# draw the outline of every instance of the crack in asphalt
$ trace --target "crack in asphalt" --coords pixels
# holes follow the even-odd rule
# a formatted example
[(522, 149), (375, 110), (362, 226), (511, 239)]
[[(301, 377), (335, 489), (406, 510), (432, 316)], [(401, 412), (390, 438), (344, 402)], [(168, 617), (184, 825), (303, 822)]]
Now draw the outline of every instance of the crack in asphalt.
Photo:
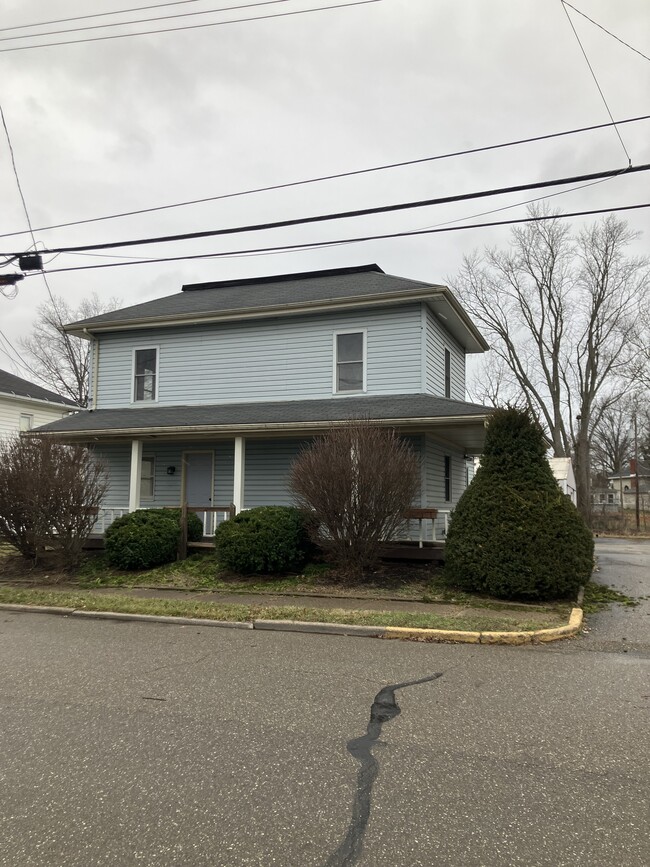
[(439, 672), (419, 679), (385, 686), (377, 693), (372, 704), (366, 734), (348, 741), (347, 750), (360, 765), (357, 776), (357, 788), (352, 808), (352, 814), (346, 835), (340, 845), (330, 856), (324, 867), (350, 867), (357, 863), (362, 853), (365, 834), (371, 807), (372, 788), (379, 771), (379, 763), (372, 753), (372, 749), (380, 737), (383, 724), (389, 722), (401, 713), (401, 709), (397, 703), (395, 696), (397, 690), (432, 681), (441, 677), (443, 673)]

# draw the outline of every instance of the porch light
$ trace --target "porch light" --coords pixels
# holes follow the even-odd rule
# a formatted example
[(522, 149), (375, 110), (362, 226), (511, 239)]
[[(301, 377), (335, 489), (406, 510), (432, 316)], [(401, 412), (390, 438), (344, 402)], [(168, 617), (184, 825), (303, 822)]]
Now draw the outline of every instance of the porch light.
[(168, 466), (167, 469), (167, 474), (171, 476), (172, 475), (174, 475), (176, 471), (176, 467), (174, 466)]

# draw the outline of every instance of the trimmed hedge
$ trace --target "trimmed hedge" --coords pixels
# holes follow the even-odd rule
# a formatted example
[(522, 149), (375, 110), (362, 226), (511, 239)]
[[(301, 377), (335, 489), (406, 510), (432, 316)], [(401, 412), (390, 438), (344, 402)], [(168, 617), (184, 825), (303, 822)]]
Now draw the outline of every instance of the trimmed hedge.
[(135, 511), (116, 519), (107, 529), (105, 535), (105, 549), (108, 561), (113, 566), (126, 570), (147, 569), (174, 561), (177, 555), (180, 532), (180, 524), (173, 510), (151, 509)]
[(580, 585), (589, 580), (593, 567), (593, 536), (573, 504), (559, 489), (546, 458), (546, 446), (541, 428), (527, 413), (513, 409), (495, 411), (489, 423), (481, 466), (453, 512), (445, 547), (445, 578), (449, 583), (461, 588), (502, 598), (530, 600), (568, 597), (576, 593)]
[(299, 569), (309, 557), (310, 545), (302, 513), (296, 508), (280, 506), (267, 506), (246, 510), (219, 525), (215, 533), (215, 547), (220, 563), (232, 571), (243, 573), (275, 573)]
[[(203, 523), (196, 513), (188, 511), (187, 515), (188, 519), (188, 541), (193, 542), (197, 542), (202, 541), (204, 533), (203, 532)], [(165, 514), (172, 516), (180, 525), (181, 509), (164, 509)]]

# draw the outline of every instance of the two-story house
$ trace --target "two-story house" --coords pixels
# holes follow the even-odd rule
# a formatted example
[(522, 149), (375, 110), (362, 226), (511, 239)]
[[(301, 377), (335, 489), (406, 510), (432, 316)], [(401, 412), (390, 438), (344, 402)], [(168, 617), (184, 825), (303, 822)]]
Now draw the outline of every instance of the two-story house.
[(38, 430), (62, 441), (88, 443), (108, 468), (111, 486), (105, 502), (107, 520), (136, 508), (188, 505), (216, 508), (234, 503), (236, 510), (292, 502), (286, 482), (291, 462), (309, 439), (337, 424), (361, 417), (396, 429), (409, 439), (421, 458), (421, 487), (418, 506), (440, 509), (442, 515), (453, 507), (466, 485), (466, 457), (481, 453), (488, 408), (465, 402), (465, 356), (487, 350), (485, 341), (448, 288), (385, 274), (377, 265), (183, 286), (182, 292), (67, 325), (65, 331), (92, 341), (92, 408)]
[(0, 370), (0, 437), (5, 437), (22, 432), (26, 432), (52, 421), (60, 419), (79, 407), (71, 400), (4, 370)]

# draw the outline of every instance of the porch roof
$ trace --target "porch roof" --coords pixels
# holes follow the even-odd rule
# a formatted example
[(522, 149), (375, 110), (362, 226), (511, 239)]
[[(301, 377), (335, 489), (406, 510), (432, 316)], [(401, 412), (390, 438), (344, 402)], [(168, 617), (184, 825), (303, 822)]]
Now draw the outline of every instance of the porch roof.
[(31, 435), (51, 435), (63, 440), (86, 441), (93, 439), (155, 438), (182, 439), (220, 435), (236, 435), (258, 436), (273, 433), (296, 434), (324, 430), (333, 425), (342, 424), (355, 419), (365, 419), (411, 431), (429, 431), (475, 454), (482, 450), (485, 422), (491, 410), (481, 405), (448, 399), (427, 394), (401, 394), (290, 401), (170, 406), (141, 406), (83, 411), (35, 429)]

